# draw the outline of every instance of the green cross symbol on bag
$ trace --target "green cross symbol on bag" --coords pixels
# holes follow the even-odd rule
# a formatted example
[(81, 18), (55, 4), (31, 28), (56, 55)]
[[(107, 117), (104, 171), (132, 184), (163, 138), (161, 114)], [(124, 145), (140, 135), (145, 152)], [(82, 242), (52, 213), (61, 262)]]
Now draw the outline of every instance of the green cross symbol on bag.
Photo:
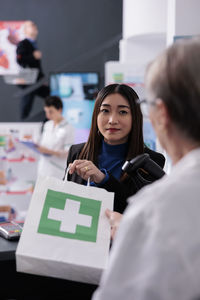
[(96, 242), (97, 238), (97, 231), (101, 205), (101, 201), (85, 198), (70, 194), (55, 191), (48, 189), (45, 200), (42, 212), (38, 229), (38, 233), (50, 235), (57, 236), (85, 241)]

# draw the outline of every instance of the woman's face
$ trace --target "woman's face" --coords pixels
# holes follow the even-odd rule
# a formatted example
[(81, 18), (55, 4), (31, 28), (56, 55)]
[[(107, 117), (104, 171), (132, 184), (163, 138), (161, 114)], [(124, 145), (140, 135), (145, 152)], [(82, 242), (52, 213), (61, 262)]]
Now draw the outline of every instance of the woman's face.
[(128, 100), (116, 92), (115, 94), (111, 94), (106, 97), (103, 101), (100, 107), (100, 111), (97, 118), (97, 125), (100, 132), (103, 136), (106, 143), (113, 145), (121, 144), (127, 142), (129, 134), (131, 130), (132, 126), (132, 116), (130, 106)]
[(36, 24), (31, 21), (26, 21), (24, 25), (25, 25), (24, 30), (24, 31), (28, 38), (29, 37), (35, 39), (36, 39), (38, 34), (38, 30)]

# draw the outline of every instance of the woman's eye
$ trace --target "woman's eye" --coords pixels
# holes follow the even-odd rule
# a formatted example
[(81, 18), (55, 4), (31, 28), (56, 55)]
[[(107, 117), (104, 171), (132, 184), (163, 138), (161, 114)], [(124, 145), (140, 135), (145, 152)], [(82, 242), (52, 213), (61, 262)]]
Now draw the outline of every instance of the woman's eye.
[(121, 110), (119, 113), (122, 115), (125, 115), (129, 113), (125, 110)]
[(107, 109), (101, 109), (100, 112), (104, 113), (108, 113), (110, 111)]

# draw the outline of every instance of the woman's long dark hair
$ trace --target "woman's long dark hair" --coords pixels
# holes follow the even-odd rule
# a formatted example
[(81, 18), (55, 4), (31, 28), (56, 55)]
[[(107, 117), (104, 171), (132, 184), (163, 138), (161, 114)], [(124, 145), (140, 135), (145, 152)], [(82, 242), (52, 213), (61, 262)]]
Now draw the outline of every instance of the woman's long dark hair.
[[(95, 103), (92, 119), (92, 122), (88, 140), (84, 146), (79, 156), (79, 159), (84, 159), (92, 161), (98, 168), (98, 160), (99, 150), (101, 149), (102, 137), (98, 130), (97, 122), (97, 118), (100, 111), (100, 107), (103, 101), (108, 95), (115, 94), (119, 94), (125, 98), (129, 103), (132, 116), (132, 126), (131, 130), (129, 134), (128, 143), (128, 148), (126, 160), (129, 160), (140, 154), (144, 152), (143, 127), (143, 119), (140, 107), (135, 101), (139, 98), (136, 92), (130, 87), (126, 85), (122, 84), (111, 84), (101, 89), (97, 96)], [(124, 176), (120, 179), (124, 180)]]

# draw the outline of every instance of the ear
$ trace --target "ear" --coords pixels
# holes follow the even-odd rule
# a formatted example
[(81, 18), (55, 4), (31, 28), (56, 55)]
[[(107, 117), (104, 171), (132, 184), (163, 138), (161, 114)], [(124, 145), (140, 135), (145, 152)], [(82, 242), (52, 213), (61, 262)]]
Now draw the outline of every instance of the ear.
[(160, 99), (157, 99), (155, 103), (156, 107), (156, 119), (155, 121), (158, 129), (159, 128), (161, 130), (166, 130), (166, 128), (168, 128), (169, 123), (170, 119), (169, 115), (168, 110), (163, 100), (159, 98)]

